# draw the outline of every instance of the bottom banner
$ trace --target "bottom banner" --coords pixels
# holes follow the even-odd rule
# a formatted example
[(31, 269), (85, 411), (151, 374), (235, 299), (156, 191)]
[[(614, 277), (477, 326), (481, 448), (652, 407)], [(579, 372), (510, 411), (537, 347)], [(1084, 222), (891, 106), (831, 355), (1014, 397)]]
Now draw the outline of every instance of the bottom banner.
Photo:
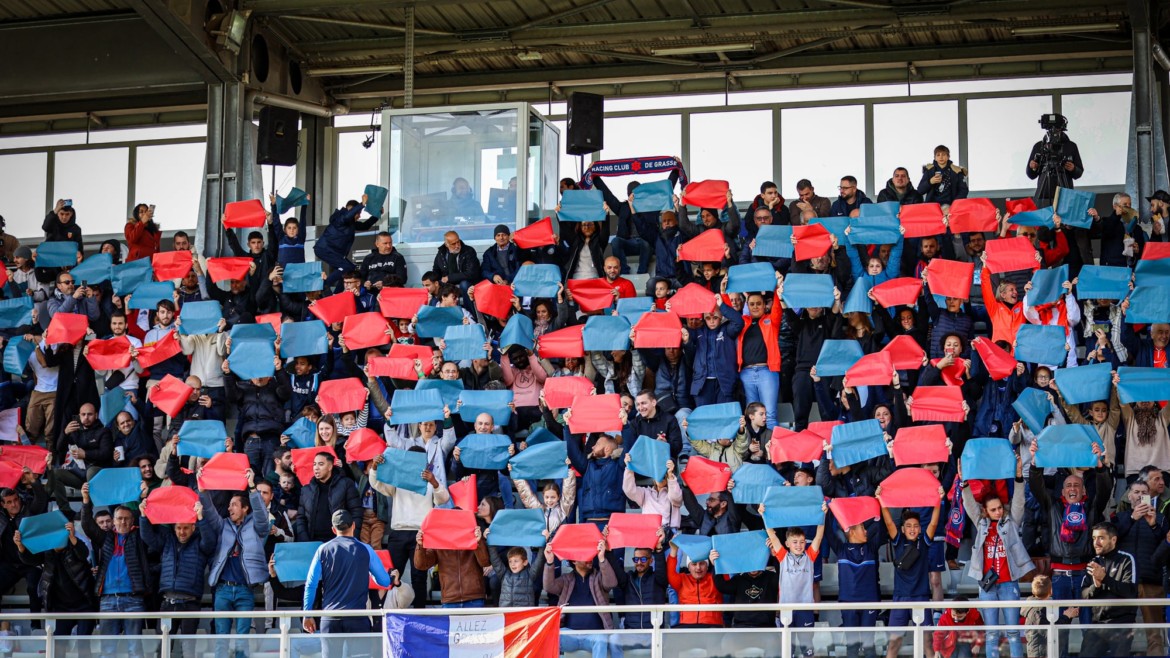
[(558, 658), (561, 608), (528, 609), (500, 614), (476, 614), (433, 616), (386, 613), (383, 626), (385, 637), (384, 658), (453, 658), (474, 656), (478, 658)]

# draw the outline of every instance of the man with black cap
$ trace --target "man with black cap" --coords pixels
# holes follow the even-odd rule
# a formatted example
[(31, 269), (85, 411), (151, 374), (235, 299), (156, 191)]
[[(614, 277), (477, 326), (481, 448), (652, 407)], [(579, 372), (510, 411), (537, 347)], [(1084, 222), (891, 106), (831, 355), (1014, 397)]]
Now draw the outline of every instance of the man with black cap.
[(1166, 226), (1167, 218), (1170, 217), (1170, 193), (1163, 190), (1156, 190), (1152, 196), (1146, 198), (1150, 205), (1150, 221), (1152, 225), (1150, 236), (1150, 241), (1159, 242), (1167, 241), (1167, 233)]
[[(398, 570), (388, 573), (372, 547), (354, 537), (355, 523), (347, 510), (338, 510), (332, 514), (332, 531), (336, 537), (318, 548), (311, 562), (304, 590), (303, 610), (313, 611), (319, 584), (323, 589), (320, 609), (327, 612), (321, 621), (320, 631), (324, 634), (337, 633), (369, 633), (372, 627), (368, 617), (330, 617), (329, 611), (366, 609), (368, 598), (370, 576), (383, 588), (400, 585)], [(342, 656), (345, 650), (345, 640), (325, 640), (322, 644), (322, 658)], [(305, 616), (302, 623), (303, 631), (316, 633), (318, 629), (315, 618)]]
[(504, 224), (498, 224), (494, 230), (494, 236), (495, 244), (485, 250), (482, 259), (481, 269), (483, 278), (496, 284), (507, 285), (511, 284), (520, 265), (519, 248), (511, 240), (510, 228)]

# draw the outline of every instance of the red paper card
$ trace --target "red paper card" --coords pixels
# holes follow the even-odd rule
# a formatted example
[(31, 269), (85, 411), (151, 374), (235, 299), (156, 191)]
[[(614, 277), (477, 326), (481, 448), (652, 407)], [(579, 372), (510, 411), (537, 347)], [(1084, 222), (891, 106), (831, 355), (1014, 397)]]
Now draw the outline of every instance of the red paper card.
[(330, 446), (316, 446), (304, 448), (294, 448), (289, 452), (293, 462), (293, 468), (301, 485), (306, 485), (313, 480), (313, 463), (316, 455), (322, 452), (326, 452), (333, 456), (334, 461), (336, 466), (337, 458), (335, 450)]
[(1018, 199), (1014, 200), (1008, 199), (1005, 202), (1005, 206), (1009, 214), (1013, 215), (1038, 209), (1031, 197), (1028, 198)]
[(728, 204), (727, 194), (729, 190), (729, 182), (724, 180), (705, 180), (693, 182), (687, 185), (681, 198), (682, 204), (695, 207), (721, 209)]
[(904, 231), (903, 236), (908, 239), (942, 235), (946, 232), (946, 227), (943, 222), (943, 214), (939, 203), (922, 203), (900, 206), (899, 219)]
[(267, 220), (267, 213), (261, 201), (254, 199), (253, 200), (233, 202), (226, 204), (223, 216), (223, 223), (226, 228), (256, 228), (263, 227)]
[(949, 461), (950, 451), (946, 444), (947, 438), (944, 426), (940, 424), (912, 426), (899, 428), (892, 443), (893, 455), (897, 466), (915, 465), (935, 463), (945, 463)]
[(841, 527), (847, 529), (855, 525), (879, 518), (881, 516), (880, 505), (876, 498), (868, 496), (858, 496), (847, 498), (835, 498), (830, 501), (829, 508)]
[(423, 536), (423, 546), (430, 550), (475, 550), (478, 543), (475, 534), (477, 526), (474, 512), (462, 510), (434, 508), (428, 512), (421, 525)]
[(216, 257), (207, 259), (207, 270), (212, 282), (219, 282), (223, 280), (241, 280), (248, 276), (253, 259), (249, 257)]
[(1141, 260), (1158, 260), (1170, 258), (1170, 242), (1146, 242), (1142, 249)]
[(823, 256), (832, 248), (832, 235), (823, 225), (819, 224), (792, 226), (792, 235), (795, 240), (794, 253), (796, 260), (801, 261)]
[(465, 510), (475, 512), (478, 507), (478, 501), (476, 475), (472, 474), (455, 483), (448, 485), (448, 491), (455, 507)]
[(929, 360), (930, 365), (940, 370), (940, 377), (944, 384), (950, 386), (962, 386), (965, 373), (965, 368), (961, 360), (957, 360), (949, 366), (944, 368), (938, 368), (939, 364), (942, 360), (941, 358)]
[(23, 475), (23, 466), (15, 462), (3, 459), (0, 459), (0, 488), (4, 488), (13, 489), (17, 486)]
[(1040, 263), (1037, 257), (1037, 252), (1031, 241), (1026, 237), (1020, 236), (1012, 238), (1001, 238), (987, 241), (985, 252), (987, 269), (993, 273), (998, 273), (1025, 270), (1035, 270), (1040, 268)]
[(111, 339), (90, 341), (86, 350), (86, 357), (91, 366), (96, 370), (104, 371), (120, 369), (128, 367), (131, 361), (130, 350), (131, 344), (126, 336), (120, 336)]
[(731, 478), (732, 473), (728, 464), (711, 460), (697, 456), (693, 456), (688, 459), (686, 466), (681, 475), (682, 479), (695, 495), (701, 495), (727, 490), (727, 484)]
[(973, 279), (974, 263), (968, 263), (937, 258), (933, 258), (926, 269), (927, 277), (927, 284), (931, 293), (965, 300), (969, 299)]
[(30, 469), (33, 473), (42, 474), (47, 470), (46, 456), (50, 454), (49, 450), (38, 446), (12, 445), (2, 445), (0, 449), (0, 455), (5, 461), (9, 461)]
[(846, 371), (845, 379), (850, 387), (863, 386), (887, 386), (891, 384), (894, 374), (894, 368), (890, 354), (882, 351), (865, 355)]
[(145, 500), (145, 515), (152, 523), (157, 525), (181, 523), (195, 523), (197, 519), (194, 506), (199, 500), (198, 494), (188, 487), (175, 485), (165, 485), (152, 490)]
[(2, 261), (0, 261), (0, 287), (4, 286), (8, 283), (9, 279), (7, 268), (7, 265)]
[(1009, 376), (1016, 370), (1017, 360), (1010, 354), (986, 338), (977, 337), (972, 342), (991, 378), (996, 381), (1003, 380)]
[(598, 556), (598, 546), (603, 538), (600, 530), (593, 523), (580, 523), (574, 524), (562, 523), (558, 528), (550, 543), (550, 547), (554, 555), (559, 558), (572, 561), (589, 561)]
[(586, 312), (600, 311), (614, 305), (615, 299), (613, 292), (614, 288), (602, 278), (593, 279), (571, 279), (567, 282), (567, 286), (573, 298), (581, 309)]
[(389, 327), (385, 318), (379, 313), (368, 312), (346, 316), (343, 321), (342, 336), (348, 350), (353, 351), (384, 345), (391, 342), (391, 338), (386, 332)]
[[(376, 549), (375, 553), (379, 559), (388, 574), (394, 569), (393, 563), (390, 557), (388, 550), (382, 550)], [(386, 591), (390, 589), (390, 587), (383, 587), (377, 584), (372, 575), (369, 579), (369, 589), (382, 591)]]
[(662, 525), (662, 516), (657, 514), (614, 513), (609, 517), (608, 528), (607, 545), (611, 550), (617, 548), (645, 548), (652, 549), (658, 544), (657, 531)]
[(622, 430), (620, 395), (616, 394), (605, 394), (601, 395), (581, 395), (573, 400), (569, 422), (570, 432), (576, 434), (583, 434), (597, 432), (616, 432)]
[(310, 304), (310, 312), (319, 319), (328, 324), (341, 323), (347, 317), (356, 313), (355, 295), (347, 291), (319, 299)]
[(192, 251), (170, 251), (168, 252), (159, 252), (152, 255), (152, 268), (155, 281), (164, 281), (183, 278), (191, 271), (193, 264)]
[(371, 357), (367, 362), (370, 376), (385, 377), (414, 381), (419, 379), (412, 359), (396, 357)]
[(716, 307), (715, 296), (713, 292), (696, 283), (689, 283), (673, 295), (668, 302), (671, 312), (682, 318), (697, 318), (713, 311)]
[(559, 409), (569, 408), (577, 397), (591, 395), (595, 390), (594, 383), (584, 376), (567, 376), (565, 377), (550, 377), (545, 380), (543, 391), (545, 402), (550, 408)]
[(172, 417), (176, 416), (188, 400), (194, 389), (178, 378), (168, 374), (155, 386), (148, 391), (148, 401), (167, 415)]
[(152, 345), (142, 347), (137, 350), (138, 355), (137, 360), (141, 367), (148, 368), (181, 353), (182, 349), (175, 330), (173, 328)]
[(351, 464), (361, 461), (368, 461), (381, 454), (386, 450), (386, 441), (370, 428), (359, 428), (351, 433), (345, 442), (346, 454), (346, 461)]
[(633, 327), (635, 348), (652, 348), (681, 347), (681, 323), (678, 316), (673, 312), (654, 312), (644, 314)]
[(705, 231), (679, 246), (678, 261), (703, 262), (721, 262), (726, 254), (727, 247), (722, 229), (714, 228)]
[(57, 311), (52, 317), (44, 338), (47, 345), (54, 345), (66, 343), (75, 345), (86, 335), (89, 325), (89, 320), (87, 316), (82, 314), (68, 313)]
[(901, 305), (914, 305), (922, 291), (922, 283), (920, 279), (913, 277), (901, 277), (888, 280), (873, 287), (871, 291), (875, 300), (882, 306), (888, 308)]
[(349, 411), (359, 410), (366, 405), (368, 390), (361, 380), (355, 377), (342, 379), (330, 380), (320, 383), (317, 399), (321, 412), (338, 414)]
[(919, 386), (913, 390), (913, 402), (911, 406), (912, 419), (917, 422), (959, 422), (964, 420), (965, 414), (962, 407), (963, 401), (961, 388), (957, 386)]
[(584, 356), (583, 340), (582, 335), (584, 324), (571, 326), (544, 334), (536, 339), (536, 351), (541, 358), (580, 358)]
[(281, 335), (282, 314), (278, 312), (276, 313), (262, 314), (256, 316), (256, 324), (262, 324), (266, 323), (270, 324), (273, 328), (277, 337)]
[(909, 508), (928, 507), (932, 508), (939, 503), (940, 499), (939, 493), (940, 483), (931, 472), (924, 468), (902, 468), (897, 470), (881, 482), (881, 504), (888, 508)]
[(378, 295), (378, 300), (381, 312), (386, 318), (410, 319), (417, 315), (418, 309), (428, 302), (429, 294), (425, 289), (413, 288), (392, 288), (384, 287)]
[(474, 286), (473, 293), (475, 306), (480, 312), (498, 319), (505, 320), (512, 309), (511, 299), (515, 295), (510, 286), (495, 284), (485, 279)]
[(391, 347), (389, 351), (388, 356), (396, 358), (403, 358), (412, 360), (417, 359), (421, 362), (424, 375), (432, 374), (434, 368), (433, 357), (433, 350), (429, 346), (421, 345), (411, 345), (395, 343)]
[(811, 432), (826, 441), (830, 441), (833, 427), (843, 424), (843, 421), (837, 420), (832, 421), (824, 421), (810, 422), (807, 427), (806, 431)]
[(892, 366), (897, 370), (917, 370), (923, 366), (925, 356), (925, 352), (919, 344), (909, 335), (899, 335), (892, 339), (882, 350), (890, 355)]
[(990, 200), (985, 198), (954, 199), (949, 209), (948, 218), (948, 227), (953, 234), (957, 234), (973, 232), (994, 232), (998, 230), (998, 223), (996, 217), (997, 210)]
[(773, 431), (769, 444), (769, 455), (771, 463), (777, 464), (787, 462), (809, 462), (820, 459), (823, 455), (823, 447), (824, 439), (811, 431), (805, 430), (798, 433), (777, 426)]
[(551, 217), (546, 217), (528, 226), (517, 230), (512, 235), (513, 242), (521, 249), (528, 249), (555, 244)]
[(227, 491), (244, 491), (247, 487), (247, 481), (246, 472), (250, 467), (247, 455), (240, 453), (229, 453), (223, 452), (217, 454), (205, 463), (198, 475), (198, 483), (201, 489), (208, 491), (222, 490)]

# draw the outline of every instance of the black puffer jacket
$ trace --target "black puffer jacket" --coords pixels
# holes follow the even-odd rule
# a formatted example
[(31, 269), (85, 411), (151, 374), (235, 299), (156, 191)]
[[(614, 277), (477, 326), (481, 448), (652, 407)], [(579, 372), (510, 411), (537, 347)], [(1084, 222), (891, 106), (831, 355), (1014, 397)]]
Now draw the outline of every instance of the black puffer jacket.
[(448, 247), (444, 244), (438, 248), (433, 265), (433, 271), (441, 277), (447, 277), (449, 283), (457, 285), (465, 281), (472, 285), (482, 280), (480, 260), (475, 250), (466, 244), (462, 245), (459, 252), (455, 256), (455, 269), (450, 268), (449, 258), (450, 254)]
[(37, 594), (45, 610), (49, 612), (83, 612), (96, 610), (97, 606), (93, 594), (95, 587), (94, 576), (89, 560), (89, 550), (85, 543), (79, 540), (67, 545), (62, 551), (52, 550), (36, 554), (20, 551), (21, 560), (25, 565), (42, 567), (41, 577), (37, 585)]
[(241, 381), (234, 373), (225, 374), (226, 397), (228, 401), (237, 405), (241, 409), (236, 431), (237, 438), (242, 438), (253, 432), (266, 436), (276, 437), (286, 426), (284, 414), (284, 405), (291, 395), (291, 390), (286, 370), (276, 370), (275, 376), (267, 385), (259, 387), (248, 381)]
[[(301, 489), (298, 514), (294, 522), (294, 533), (299, 541), (327, 541), (332, 538), (333, 534), (328, 520), (334, 511), (345, 510), (349, 512), (356, 525), (355, 535), (360, 534), (360, 528), (363, 516), (363, 507), (354, 481), (344, 475), (344, 470), (335, 466), (331, 477), (328, 482), (323, 484), (315, 478)], [(322, 526), (318, 521), (317, 506), (321, 504), (327, 504), (329, 513), (323, 516), (327, 522)]]
[(42, 228), (44, 232), (46, 241), (73, 241), (79, 244), (79, 248), (83, 243), (82, 232), (77, 222), (77, 214), (74, 208), (72, 221), (65, 223), (61, 223), (56, 212), (49, 212), (46, 216), (43, 223)]

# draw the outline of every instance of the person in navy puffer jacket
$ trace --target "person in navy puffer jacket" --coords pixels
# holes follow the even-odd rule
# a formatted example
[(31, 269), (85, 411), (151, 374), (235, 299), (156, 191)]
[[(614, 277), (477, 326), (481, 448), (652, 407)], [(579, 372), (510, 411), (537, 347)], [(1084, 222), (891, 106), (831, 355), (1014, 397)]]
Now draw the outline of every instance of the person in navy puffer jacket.
[[(176, 523), (169, 529), (157, 528), (145, 515), (147, 504), (144, 500), (140, 505), (140, 536), (150, 549), (161, 555), (161, 569), (158, 589), (161, 596), (160, 612), (179, 611), (199, 611), (204, 593), (204, 579), (206, 568), (216, 549), (218, 537), (212, 532), (209, 521), (204, 517), (201, 503), (195, 502), (196, 523)], [(195, 636), (199, 620), (194, 618), (176, 619), (176, 632), (186, 636)], [(174, 656), (185, 658), (195, 657), (195, 639), (189, 639), (175, 647)]]
[(330, 217), (329, 225), (314, 246), (314, 252), (317, 258), (334, 268), (324, 283), (326, 290), (333, 289), (346, 271), (355, 271), (359, 268), (349, 258), (356, 232), (368, 230), (376, 224), (380, 218), (373, 216), (363, 221), (358, 221), (368, 199), (363, 193), (361, 203), (351, 200), (346, 203), (345, 207), (337, 210)]

